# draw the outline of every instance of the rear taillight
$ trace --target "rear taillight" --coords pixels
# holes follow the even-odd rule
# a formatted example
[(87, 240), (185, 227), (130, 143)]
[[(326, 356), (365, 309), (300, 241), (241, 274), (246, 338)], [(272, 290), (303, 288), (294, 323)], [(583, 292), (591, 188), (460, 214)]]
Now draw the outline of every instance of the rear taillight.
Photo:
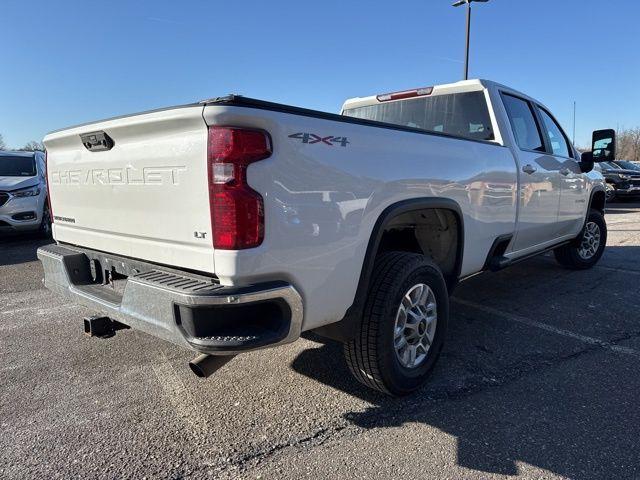
[(47, 189), (47, 194), (46, 198), (48, 203), (49, 210), (50, 222), (53, 223), (54, 219), (53, 212), (51, 206), (51, 193), (48, 175), (48, 155), (46, 149), (45, 150), (45, 182)]
[(262, 243), (264, 236), (264, 206), (262, 196), (247, 184), (247, 168), (249, 164), (269, 157), (272, 153), (270, 137), (267, 132), (260, 130), (226, 127), (210, 127), (208, 133), (208, 174), (210, 206), (214, 248), (234, 250), (256, 247)]

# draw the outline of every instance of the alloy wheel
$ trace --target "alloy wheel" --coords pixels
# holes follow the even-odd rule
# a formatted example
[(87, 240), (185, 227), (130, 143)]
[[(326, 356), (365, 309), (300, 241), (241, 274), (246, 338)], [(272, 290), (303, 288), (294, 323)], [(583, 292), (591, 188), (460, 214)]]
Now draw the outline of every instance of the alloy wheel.
[(578, 252), (580, 257), (585, 260), (590, 260), (596, 253), (600, 245), (601, 237), (600, 227), (594, 222), (588, 222), (585, 227), (583, 237)]
[(410, 369), (419, 367), (426, 359), (434, 339), (437, 326), (437, 304), (434, 292), (428, 285), (421, 283), (413, 286), (406, 292), (397, 311), (394, 328), (394, 347), (397, 359), (403, 367)]

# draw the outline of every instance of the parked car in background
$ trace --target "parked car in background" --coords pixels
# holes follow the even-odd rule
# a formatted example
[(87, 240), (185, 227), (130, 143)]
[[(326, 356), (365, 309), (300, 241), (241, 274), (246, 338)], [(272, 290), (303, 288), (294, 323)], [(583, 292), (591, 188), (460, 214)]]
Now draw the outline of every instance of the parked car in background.
[(621, 198), (640, 197), (640, 170), (622, 168), (618, 163), (619, 161), (600, 162), (595, 168), (599, 170), (605, 178), (606, 184), (607, 201), (610, 202), (617, 198)]
[(607, 178), (605, 171), (601, 165), (602, 164), (594, 164), (594, 170), (602, 174), (604, 178), (605, 182), (606, 202), (609, 203), (615, 201), (615, 191), (614, 180), (611, 178)]
[(51, 232), (51, 218), (47, 198), (46, 169), (44, 152), (22, 152), (0, 151), (0, 232), (15, 231), (38, 231), (44, 235), (49, 236)]

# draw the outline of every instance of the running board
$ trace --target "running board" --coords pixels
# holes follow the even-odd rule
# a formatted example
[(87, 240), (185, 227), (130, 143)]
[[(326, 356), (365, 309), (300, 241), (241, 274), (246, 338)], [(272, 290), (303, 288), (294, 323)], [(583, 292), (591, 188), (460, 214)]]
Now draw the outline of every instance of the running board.
[(510, 264), (511, 260), (504, 256), (507, 249), (513, 238), (512, 234), (500, 236), (494, 241), (486, 260), (482, 271), (497, 271), (503, 269)]
[(534, 252), (525, 256), (514, 259), (510, 259), (504, 256), (496, 257), (491, 258), (488, 264), (488, 270), (493, 271), (498, 271), (513, 265), (532, 258), (543, 254), (565, 245), (571, 243), (571, 240), (569, 240), (546, 248), (542, 250)]

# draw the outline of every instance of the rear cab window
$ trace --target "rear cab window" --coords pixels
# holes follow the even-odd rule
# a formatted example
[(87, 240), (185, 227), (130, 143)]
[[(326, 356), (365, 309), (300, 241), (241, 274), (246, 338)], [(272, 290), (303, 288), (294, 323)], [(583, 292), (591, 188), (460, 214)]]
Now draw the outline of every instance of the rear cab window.
[(491, 141), (495, 139), (488, 107), (485, 96), (483, 91), (457, 93), (428, 96), (384, 102), (377, 104), (344, 109), (343, 115), (352, 117), (415, 128), (427, 131), (447, 134), (475, 140)]

